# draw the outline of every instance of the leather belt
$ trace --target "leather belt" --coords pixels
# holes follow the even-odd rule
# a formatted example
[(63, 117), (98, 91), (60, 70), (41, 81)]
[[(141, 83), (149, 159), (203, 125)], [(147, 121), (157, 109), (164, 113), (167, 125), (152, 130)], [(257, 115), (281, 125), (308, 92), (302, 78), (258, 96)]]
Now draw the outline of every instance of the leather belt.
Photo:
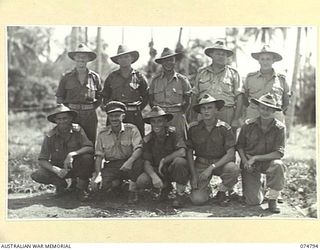
[(200, 163), (209, 165), (217, 161), (217, 159), (208, 159), (201, 157), (196, 157), (196, 160), (194, 160)]
[(127, 107), (127, 111), (140, 111), (140, 106), (136, 106), (138, 105), (134, 106), (133, 105), (131, 106), (128, 105)]
[(182, 111), (182, 108), (180, 107), (167, 107), (161, 106), (162, 109), (166, 112), (171, 113), (178, 112)]
[(68, 106), (70, 109), (81, 110), (90, 110), (95, 108), (94, 104), (68, 104)]

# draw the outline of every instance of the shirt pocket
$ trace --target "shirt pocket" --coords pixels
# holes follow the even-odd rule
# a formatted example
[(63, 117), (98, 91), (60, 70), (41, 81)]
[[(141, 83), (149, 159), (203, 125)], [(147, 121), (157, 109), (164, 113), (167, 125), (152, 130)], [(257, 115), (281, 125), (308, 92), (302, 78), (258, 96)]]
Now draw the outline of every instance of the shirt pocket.
[(247, 134), (246, 138), (247, 142), (246, 144), (249, 145), (258, 145), (259, 143), (259, 139), (262, 139), (260, 138), (259, 138), (259, 134), (254, 132), (254, 131), (252, 132)]
[(200, 94), (205, 92), (211, 88), (213, 84), (211, 80), (210, 76), (206, 75), (199, 77), (199, 85), (198, 83), (199, 92)]
[(233, 84), (230, 78), (226, 78), (228, 79), (224, 79), (220, 82), (221, 88), (222, 86), (222, 91), (227, 94), (229, 94), (227, 95), (233, 94), (234, 90), (233, 88)]
[(168, 92), (169, 96), (171, 96), (172, 102), (176, 104), (184, 102), (183, 101), (183, 90), (181, 89), (179, 89), (175, 87), (174, 86), (171, 90), (171, 91)]
[(65, 87), (67, 90), (70, 90), (79, 88), (79, 84), (77, 84), (74, 80), (70, 80), (66, 82)]
[(69, 152), (74, 151), (75, 151), (81, 148), (80, 143), (75, 140), (71, 140), (67, 143), (67, 147)]
[(165, 101), (164, 92), (164, 90), (158, 87), (157, 86), (154, 90), (154, 100), (159, 103), (161, 103)]

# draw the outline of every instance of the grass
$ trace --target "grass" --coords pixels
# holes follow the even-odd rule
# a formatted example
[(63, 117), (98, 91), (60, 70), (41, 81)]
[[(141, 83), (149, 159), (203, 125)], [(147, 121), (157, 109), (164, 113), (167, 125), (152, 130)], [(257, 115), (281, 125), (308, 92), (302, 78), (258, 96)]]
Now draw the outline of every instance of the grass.
[[(9, 145), (8, 166), (8, 193), (31, 193), (54, 188), (51, 186), (39, 184), (32, 181), (30, 177), (31, 172), (38, 168), (37, 158), (40, 151), (41, 145), (45, 132), (55, 125), (46, 121), (46, 113), (22, 113), (12, 114), (10, 113), (8, 117), (8, 141)], [(287, 185), (283, 191), (283, 195), (290, 204), (299, 208), (306, 216), (313, 217), (317, 217), (316, 182), (316, 128), (307, 126), (297, 125), (292, 128), (291, 135), (287, 143), (284, 160), (287, 166)], [(98, 130), (102, 127), (106, 119), (106, 115), (98, 110), (99, 121)]]

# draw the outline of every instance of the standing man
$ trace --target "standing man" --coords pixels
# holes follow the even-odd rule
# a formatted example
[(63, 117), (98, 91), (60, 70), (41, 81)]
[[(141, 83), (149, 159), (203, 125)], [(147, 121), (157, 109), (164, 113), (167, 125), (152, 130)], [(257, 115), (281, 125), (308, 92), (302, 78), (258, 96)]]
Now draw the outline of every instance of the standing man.
[(144, 125), (142, 116), (141, 111), (145, 108), (148, 103), (148, 86), (147, 81), (144, 75), (138, 71), (133, 69), (131, 65), (137, 61), (139, 57), (138, 51), (132, 51), (128, 49), (125, 45), (119, 45), (117, 55), (110, 57), (112, 61), (121, 67), (117, 70), (112, 72), (107, 78), (104, 83), (104, 87), (102, 92), (104, 97), (103, 103), (105, 104), (111, 101), (119, 101), (125, 104), (127, 108), (126, 116), (124, 122), (127, 123), (131, 123), (137, 126), (142, 136), (145, 134), (144, 129)]
[(259, 116), (258, 106), (254, 102), (250, 102), (251, 99), (258, 99), (265, 94), (269, 93), (275, 98), (276, 104), (282, 111), (278, 111), (277, 110), (274, 114), (277, 119), (284, 122), (284, 114), (281, 112), (286, 110), (289, 104), (289, 87), (286, 81), (285, 76), (276, 72), (273, 67), (274, 63), (282, 60), (282, 56), (276, 52), (272, 51), (268, 45), (264, 45), (260, 52), (252, 53), (251, 52), (251, 56), (259, 62), (260, 66), (260, 70), (248, 74), (245, 81), (243, 88), (244, 88), (246, 103), (250, 103), (246, 111), (246, 119), (255, 118)]
[(68, 56), (75, 61), (75, 68), (71, 71), (64, 74), (61, 79), (56, 93), (57, 103), (66, 105), (72, 110), (77, 111), (78, 115), (76, 122), (83, 128), (89, 139), (95, 145), (97, 126), (97, 119), (96, 108), (100, 106), (101, 102), (100, 94), (102, 89), (100, 77), (97, 73), (87, 68), (87, 63), (96, 59), (96, 54), (83, 44), (79, 44), (76, 50), (68, 53)]
[(174, 68), (176, 63), (176, 56), (179, 54), (174, 52), (168, 48), (164, 48), (160, 58), (155, 59), (155, 63), (161, 64), (162, 68), (162, 72), (154, 77), (151, 82), (149, 91), (150, 101), (150, 105), (151, 107), (156, 105), (161, 107), (167, 114), (173, 114), (173, 119), (167, 124), (170, 126), (174, 126), (176, 129), (178, 134), (182, 135), (185, 139), (186, 135), (186, 128), (187, 124), (186, 120), (185, 113), (190, 103), (191, 86), (187, 77), (176, 72), (175, 72)]
[(282, 110), (277, 105), (275, 98), (271, 94), (266, 94), (257, 99), (250, 99), (256, 105), (259, 113), (259, 117), (253, 119), (247, 120), (241, 129), (239, 136), (237, 147), (241, 160), (243, 189), (243, 193), (246, 203), (250, 205), (256, 205), (261, 204), (264, 198), (264, 192), (261, 181), (261, 173), (266, 174), (266, 184), (268, 189), (266, 196), (268, 199), (268, 209), (273, 213), (280, 213), (280, 210), (277, 206), (277, 200), (280, 193), (284, 186), (285, 176), (285, 166), (281, 159), (284, 155), (285, 139), (285, 127), (283, 123), (274, 118), (274, 113)]
[(54, 112), (47, 117), (48, 121), (58, 124), (53, 129), (48, 132), (44, 139), (39, 157), (38, 157), (40, 169), (32, 173), (31, 177), (34, 181), (45, 184), (53, 184), (56, 188), (56, 194), (59, 196), (64, 194), (67, 185), (66, 178), (78, 178), (77, 184), (78, 198), (82, 201), (86, 200), (88, 195), (86, 191), (88, 183), (93, 171), (94, 162), (93, 155), (93, 146), (91, 141), (87, 137), (83, 129), (77, 124), (71, 124), (77, 118), (77, 112), (71, 110), (63, 105), (59, 105)]
[(217, 99), (223, 100), (225, 104), (218, 114), (219, 119), (226, 122), (234, 128), (238, 128), (240, 125), (239, 120), (242, 111), (243, 93), (240, 76), (237, 70), (227, 65), (228, 57), (232, 56), (233, 52), (225, 46), (224, 41), (217, 41), (213, 46), (205, 49), (205, 54), (212, 59), (212, 64), (199, 70), (196, 76), (195, 83), (193, 90), (194, 96), (193, 103), (196, 104), (204, 95), (208, 94)]
[[(111, 101), (106, 106), (106, 113), (107, 113), (110, 125), (108, 125), (98, 134), (95, 153), (96, 157), (95, 164), (95, 171), (91, 182), (93, 189), (97, 189), (97, 184), (99, 176), (102, 177), (102, 189), (105, 190), (114, 189), (120, 186), (123, 180), (129, 180), (129, 192), (128, 203), (132, 204), (138, 202), (138, 197), (136, 187), (136, 180), (143, 170), (143, 163), (140, 157), (142, 153), (142, 138), (136, 126), (132, 124), (123, 123), (126, 107), (123, 103), (116, 101)], [(105, 161), (104, 166), (101, 170), (103, 160)]]
[(172, 188), (171, 182), (176, 182), (177, 195), (172, 205), (177, 208), (183, 206), (183, 197), (186, 185), (189, 179), (189, 174), (186, 156), (186, 146), (183, 137), (179, 136), (175, 131), (167, 125), (173, 118), (173, 114), (167, 114), (158, 106), (153, 106), (151, 111), (146, 116), (144, 119), (145, 123), (151, 124), (152, 132), (144, 138), (143, 156), (144, 164), (144, 173), (139, 176), (137, 182), (138, 189), (143, 189), (147, 187), (154, 187), (161, 190), (161, 196), (166, 199)]
[[(187, 147), (188, 146), (187, 158), (191, 173), (191, 186), (192, 188), (191, 199), (194, 204), (200, 205), (204, 203), (208, 200), (212, 189), (209, 186), (212, 175), (217, 175), (222, 179), (222, 183), (220, 184), (216, 198), (221, 206), (228, 206), (227, 191), (232, 194), (234, 185), (237, 183), (240, 170), (235, 163), (235, 137), (232, 131), (231, 126), (217, 118), (219, 110), (223, 108), (224, 102), (223, 100), (219, 100), (209, 95), (204, 95), (200, 100), (199, 104), (195, 105), (192, 109), (197, 113), (201, 113), (203, 119), (190, 125), (188, 133)], [(196, 157), (194, 161), (194, 156)]]

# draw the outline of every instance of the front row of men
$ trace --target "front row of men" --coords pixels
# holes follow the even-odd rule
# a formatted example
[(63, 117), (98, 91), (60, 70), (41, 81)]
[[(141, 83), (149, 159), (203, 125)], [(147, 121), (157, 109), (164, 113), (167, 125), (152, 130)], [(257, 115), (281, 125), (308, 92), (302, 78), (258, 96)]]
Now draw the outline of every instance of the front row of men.
[[(66, 178), (78, 178), (76, 189), (80, 200), (84, 202), (88, 197), (87, 191), (90, 177), (92, 190), (109, 191), (118, 192), (124, 179), (129, 181), (129, 190), (128, 203), (137, 203), (139, 191), (148, 188), (159, 189), (160, 197), (166, 199), (173, 188), (172, 183), (176, 183), (176, 193), (172, 206), (177, 207), (183, 206), (186, 186), (190, 180), (191, 190), (190, 198), (193, 204), (200, 205), (208, 201), (212, 190), (210, 184), (213, 175), (219, 176), (222, 180), (215, 198), (222, 207), (228, 205), (229, 197), (235, 194), (233, 189), (241, 173), (244, 201), (250, 205), (261, 204), (266, 197), (268, 201), (268, 209), (273, 213), (280, 213), (277, 203), (277, 198), (284, 185), (284, 178), (285, 167), (281, 159), (284, 153), (285, 127), (281, 122), (274, 118), (274, 113), (279, 110), (272, 95), (266, 94), (259, 98), (250, 100), (257, 105), (260, 117), (249, 120), (242, 126), (237, 142), (230, 125), (218, 119), (219, 110), (224, 107), (224, 101), (216, 99), (209, 95), (205, 95), (192, 109), (201, 116), (200, 121), (192, 123), (188, 131), (187, 141), (168, 124), (174, 117), (155, 105), (144, 118), (145, 123), (151, 124), (152, 131), (142, 139), (138, 129), (134, 124), (123, 123), (127, 107), (123, 103), (116, 101), (109, 102), (106, 107), (109, 123), (98, 135), (96, 143), (94, 164), (93, 146), (80, 126), (72, 123), (78, 113), (60, 105), (55, 112), (47, 117), (49, 121), (58, 124), (45, 137), (39, 158), (41, 168), (32, 174), (32, 179), (43, 184), (55, 184), (57, 195), (64, 193), (67, 186)], [(263, 189), (261, 181), (261, 173), (266, 174), (267, 191)], [(241, 160), (240, 168), (235, 162), (235, 150), (239, 153)]]

